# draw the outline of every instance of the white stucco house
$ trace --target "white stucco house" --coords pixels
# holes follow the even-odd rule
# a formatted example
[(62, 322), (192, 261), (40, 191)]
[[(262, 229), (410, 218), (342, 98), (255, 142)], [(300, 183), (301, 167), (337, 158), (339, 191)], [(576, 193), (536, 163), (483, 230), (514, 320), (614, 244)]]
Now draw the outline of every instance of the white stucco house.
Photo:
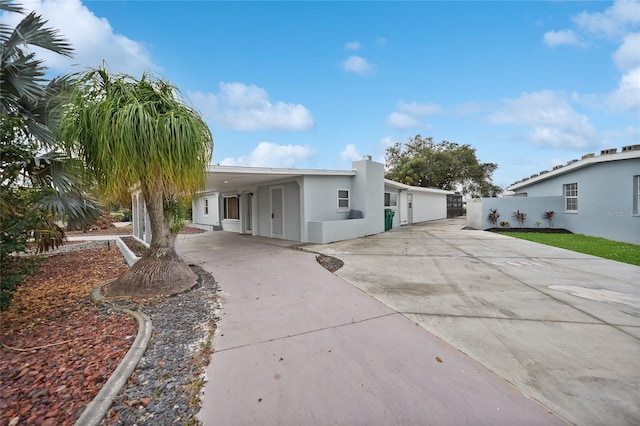
[(488, 222), (487, 217), (490, 209), (497, 209), (501, 216), (499, 221), (508, 220), (513, 228), (518, 226), (511, 213), (517, 210), (528, 213), (525, 227), (533, 227), (536, 221), (540, 221), (540, 227), (547, 227), (549, 223), (541, 216), (547, 211), (554, 211), (553, 227), (567, 229), (575, 233), (640, 244), (640, 145), (623, 146), (620, 152), (616, 149), (601, 150), (601, 155), (587, 154), (578, 159), (556, 166), (551, 170), (546, 170), (516, 182), (506, 189), (514, 192), (511, 197), (474, 199), (467, 201), (467, 226), (478, 229), (487, 229), (497, 226)]
[(193, 200), (193, 223), (213, 229), (304, 242), (325, 243), (385, 232), (385, 209), (394, 210), (393, 227), (447, 217), (447, 195), (454, 192), (437, 189), (413, 187), (385, 179), (383, 164), (371, 160), (367, 155), (363, 160), (354, 162), (351, 170), (317, 170), (246, 167), (212, 165), (208, 167), (206, 189)]

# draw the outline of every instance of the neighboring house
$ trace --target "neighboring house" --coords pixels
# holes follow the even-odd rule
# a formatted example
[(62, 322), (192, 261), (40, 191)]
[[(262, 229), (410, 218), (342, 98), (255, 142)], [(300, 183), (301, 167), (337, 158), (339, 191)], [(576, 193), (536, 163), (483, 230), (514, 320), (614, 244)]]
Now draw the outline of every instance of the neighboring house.
[(303, 242), (324, 243), (354, 238), (383, 232), (385, 225), (385, 209), (395, 210), (393, 226), (397, 226), (447, 217), (446, 196), (454, 192), (436, 189), (412, 187), (384, 179), (384, 166), (367, 156), (363, 160), (354, 162), (352, 170), (312, 170), (222, 166), (212, 166), (208, 168), (206, 189), (193, 200), (193, 224), (209, 226), (214, 229)]
[(640, 244), (640, 145), (623, 146), (621, 153), (616, 149), (602, 150), (600, 155), (586, 154), (579, 160), (573, 160), (564, 165), (555, 167), (550, 171), (543, 171), (515, 183), (506, 189), (514, 192), (513, 196), (501, 198), (489, 198), (469, 200), (467, 204), (467, 225), (477, 229), (486, 229), (498, 226), (489, 223), (487, 217), (490, 209), (497, 209), (501, 216), (499, 221), (509, 221), (511, 227), (520, 226), (512, 215), (517, 209), (528, 214), (524, 227), (534, 227), (537, 220), (541, 228), (550, 226), (542, 216), (545, 211), (554, 210), (553, 227), (567, 229), (574, 233), (602, 237), (613, 240)]

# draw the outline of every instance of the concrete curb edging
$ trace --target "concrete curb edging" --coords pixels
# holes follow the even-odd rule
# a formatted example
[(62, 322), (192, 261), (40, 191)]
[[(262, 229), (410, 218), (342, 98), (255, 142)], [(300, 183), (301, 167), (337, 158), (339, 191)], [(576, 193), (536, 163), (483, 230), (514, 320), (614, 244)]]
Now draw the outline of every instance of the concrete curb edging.
[[(119, 236), (116, 240), (116, 244), (122, 253), (129, 267), (136, 263), (139, 258), (135, 254)], [(133, 236), (137, 241), (148, 247), (149, 245), (145, 242), (134, 236)]]
[[(147, 348), (151, 335), (153, 329), (150, 318), (143, 313), (121, 308), (116, 305), (110, 304), (114, 309), (125, 313), (136, 319), (138, 323), (138, 333), (131, 347), (97, 395), (87, 406), (81, 415), (75, 423), (75, 426), (83, 426), (87, 425), (96, 426), (100, 424), (111, 406), (114, 399), (127, 382), (143, 355)], [(101, 292), (102, 285), (92, 289), (91, 298), (92, 301), (98, 303), (104, 303), (104, 297)]]

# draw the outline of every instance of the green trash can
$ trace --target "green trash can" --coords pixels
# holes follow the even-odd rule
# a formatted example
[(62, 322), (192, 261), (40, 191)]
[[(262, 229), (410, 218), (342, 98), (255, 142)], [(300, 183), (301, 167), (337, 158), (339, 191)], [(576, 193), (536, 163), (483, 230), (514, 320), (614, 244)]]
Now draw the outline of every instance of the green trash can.
[(395, 212), (390, 209), (385, 209), (385, 231), (388, 231), (392, 229), (393, 225), (393, 220), (394, 214)]

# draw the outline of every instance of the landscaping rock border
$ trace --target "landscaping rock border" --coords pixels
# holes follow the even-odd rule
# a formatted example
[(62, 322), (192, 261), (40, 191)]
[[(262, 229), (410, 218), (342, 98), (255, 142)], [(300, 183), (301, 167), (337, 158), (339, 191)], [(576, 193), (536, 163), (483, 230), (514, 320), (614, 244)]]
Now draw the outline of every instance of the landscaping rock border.
[(510, 232), (533, 233), (542, 233), (565, 234), (572, 234), (572, 232), (566, 229), (560, 228), (529, 228), (511, 227), (509, 228), (491, 228), (484, 230), (486, 231), (499, 233), (504, 232)]

